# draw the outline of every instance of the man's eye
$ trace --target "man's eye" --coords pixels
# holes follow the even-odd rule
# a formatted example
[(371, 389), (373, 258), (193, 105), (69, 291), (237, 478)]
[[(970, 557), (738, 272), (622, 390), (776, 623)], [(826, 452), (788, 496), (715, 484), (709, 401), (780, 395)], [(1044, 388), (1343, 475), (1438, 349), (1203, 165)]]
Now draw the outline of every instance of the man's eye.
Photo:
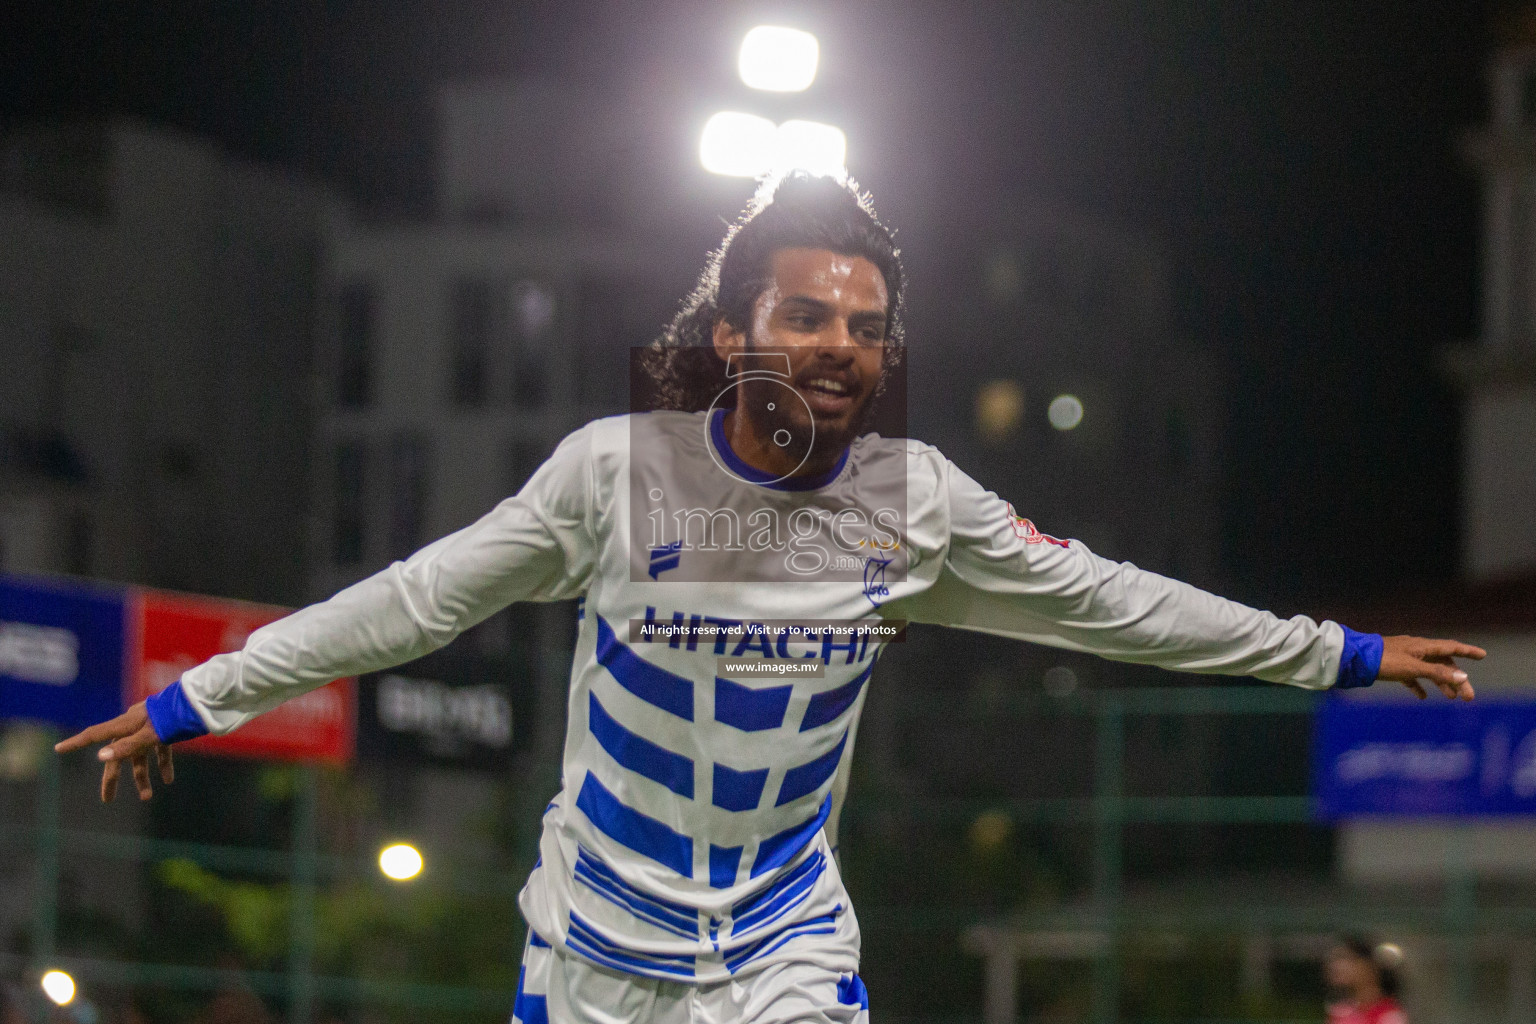
[(789, 324), (794, 327), (808, 329), (814, 328), (816, 324), (815, 320), (811, 317), (807, 315), (794, 315), (789, 318)]

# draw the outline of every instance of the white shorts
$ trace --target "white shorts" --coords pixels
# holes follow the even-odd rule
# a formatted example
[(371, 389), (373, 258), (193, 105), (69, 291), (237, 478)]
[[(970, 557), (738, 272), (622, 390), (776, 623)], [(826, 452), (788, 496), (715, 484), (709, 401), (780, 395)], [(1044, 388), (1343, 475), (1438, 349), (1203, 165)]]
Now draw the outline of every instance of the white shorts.
[(675, 982), (615, 971), (557, 951), (530, 932), (525, 948), (512, 1020), (516, 1024), (869, 1024), (868, 999), (863, 983), (856, 974), (836, 973), (806, 962), (782, 961), (741, 977), (710, 983)]

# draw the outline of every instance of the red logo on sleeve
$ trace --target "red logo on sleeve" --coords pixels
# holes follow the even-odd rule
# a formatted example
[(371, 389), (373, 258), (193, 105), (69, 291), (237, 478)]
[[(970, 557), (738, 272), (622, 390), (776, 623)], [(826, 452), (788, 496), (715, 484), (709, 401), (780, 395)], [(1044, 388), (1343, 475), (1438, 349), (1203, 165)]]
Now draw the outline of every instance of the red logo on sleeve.
[(1032, 521), (1017, 514), (1010, 502), (1007, 506), (1008, 513), (1014, 533), (1028, 544), (1048, 543), (1065, 548), (1069, 547), (1070, 541), (1056, 538), (1044, 534), (1034, 525)]

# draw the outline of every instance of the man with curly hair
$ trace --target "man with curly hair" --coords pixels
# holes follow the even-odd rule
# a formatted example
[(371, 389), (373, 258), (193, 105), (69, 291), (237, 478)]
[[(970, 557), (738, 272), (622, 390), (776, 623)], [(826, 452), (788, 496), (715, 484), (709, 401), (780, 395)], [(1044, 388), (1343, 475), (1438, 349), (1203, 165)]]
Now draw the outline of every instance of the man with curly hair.
[(376, 671), (425, 655), (512, 602), (580, 599), (560, 791), (544, 813), (540, 858), (519, 900), (530, 928), (513, 1019), (522, 1023), (646, 1021), (867, 1022), (868, 999), (858, 975), (860, 932), (831, 844), (873, 662), (906, 620), (944, 624), (1184, 671), (1244, 675), (1321, 690), (1398, 679), (1423, 697), (1426, 678), (1450, 697), (1472, 699), (1472, 686), (1452, 658), (1481, 658), (1482, 650), (1451, 641), (1369, 635), (1300, 615), (1287, 621), (1092, 553), (1080, 542), (1047, 536), (929, 445), (868, 430), (904, 358), (902, 261), (891, 235), (853, 184), (797, 173), (766, 187), (728, 234), (680, 314), (640, 361), (648, 411), (596, 421), (570, 434), (522, 490), (474, 524), (322, 602), (254, 632), (242, 651), (213, 658), (128, 713), (59, 744), (61, 752), (103, 742), (103, 798), (111, 799), (122, 761), (130, 761), (141, 798), (149, 798), (152, 755), (169, 781), (170, 743), (207, 733), (226, 733), (276, 704), (338, 677)]

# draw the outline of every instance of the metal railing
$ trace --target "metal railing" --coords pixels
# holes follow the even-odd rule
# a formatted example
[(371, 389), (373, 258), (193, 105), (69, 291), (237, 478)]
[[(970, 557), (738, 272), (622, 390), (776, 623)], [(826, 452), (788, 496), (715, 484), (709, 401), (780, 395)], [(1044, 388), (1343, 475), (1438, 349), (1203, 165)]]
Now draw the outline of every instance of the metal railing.
[(902, 798), (903, 809), (922, 819), (966, 818), (987, 810), (1004, 810), (1022, 823), (1088, 826), (1093, 836), (1090, 896), (1086, 904), (1049, 911), (1020, 912), (978, 923), (967, 932), (966, 946), (988, 959), (985, 1020), (990, 1024), (1010, 1023), (1016, 1014), (1015, 971), (1026, 954), (1016, 939), (1026, 934), (1075, 937), (1084, 948), (1068, 958), (1092, 962), (1092, 1022), (1103, 1024), (1119, 1020), (1123, 961), (1129, 933), (1333, 934), (1371, 928), (1404, 930), (1448, 939), (1451, 1020), (1468, 1020), (1474, 981), (1473, 939), (1511, 934), (1536, 936), (1536, 905), (1478, 906), (1466, 822), (1453, 823), (1444, 868), (1445, 883), (1438, 903), (1390, 906), (1349, 903), (1264, 905), (1261, 891), (1237, 905), (1188, 905), (1159, 909), (1126, 906), (1124, 879), (1125, 827), (1133, 824), (1316, 824), (1320, 821), (1310, 796), (1129, 796), (1126, 791), (1126, 723), (1129, 718), (1151, 716), (1289, 716), (1314, 714), (1325, 696), (1285, 687), (1205, 686), (1149, 689), (1104, 689), (1058, 698), (1033, 693), (993, 694), (967, 702), (946, 695), (904, 703), (899, 714), (933, 721), (935, 717), (1069, 716), (1093, 719), (1092, 793), (1088, 797), (1015, 799)]

